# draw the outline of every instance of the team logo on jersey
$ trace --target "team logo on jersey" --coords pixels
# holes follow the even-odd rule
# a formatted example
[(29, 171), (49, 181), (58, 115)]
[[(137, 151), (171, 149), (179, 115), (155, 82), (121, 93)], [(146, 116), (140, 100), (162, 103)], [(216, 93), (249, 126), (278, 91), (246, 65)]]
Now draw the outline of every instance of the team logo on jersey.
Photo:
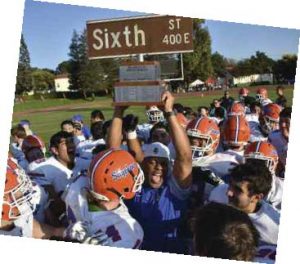
[(116, 181), (121, 179), (125, 177), (129, 172), (134, 170), (136, 168), (136, 164), (132, 163), (130, 164), (124, 168), (119, 170), (113, 171), (112, 174), (112, 179)]

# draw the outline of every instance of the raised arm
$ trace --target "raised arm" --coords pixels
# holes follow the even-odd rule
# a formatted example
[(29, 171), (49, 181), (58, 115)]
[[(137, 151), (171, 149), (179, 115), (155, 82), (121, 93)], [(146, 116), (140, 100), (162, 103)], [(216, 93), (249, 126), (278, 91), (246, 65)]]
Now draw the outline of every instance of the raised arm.
[(192, 168), (192, 157), (191, 150), (188, 138), (184, 130), (179, 123), (173, 110), (173, 106), (175, 99), (172, 94), (168, 90), (162, 94), (162, 100), (164, 103), (164, 109), (166, 118), (168, 123), (169, 129), (172, 139), (173, 144), (175, 148), (176, 154), (176, 158), (174, 164), (173, 170), (173, 174), (176, 180), (180, 187), (185, 188), (190, 187), (192, 180), (192, 174), (191, 176)]
[(123, 122), (122, 120), (125, 109), (124, 107), (117, 107), (116, 105), (114, 112), (112, 122), (108, 132), (107, 145), (108, 148), (120, 148), (122, 140), (122, 126)]

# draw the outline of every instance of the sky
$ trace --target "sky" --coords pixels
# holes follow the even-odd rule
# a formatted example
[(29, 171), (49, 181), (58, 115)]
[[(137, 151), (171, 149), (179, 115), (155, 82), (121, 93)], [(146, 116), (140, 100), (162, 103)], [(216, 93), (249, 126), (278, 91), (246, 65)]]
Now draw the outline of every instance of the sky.
[[(81, 32), (84, 28), (87, 20), (92, 20), (143, 15), (143, 13), (130, 12), (120, 10), (104, 9), (63, 4), (56, 4), (26, 0), (23, 21), (22, 30), (30, 55), (32, 67), (47, 68), (55, 70), (58, 64), (65, 60), (69, 59), (68, 54), (72, 36), (74, 30)], [(212, 41), (212, 52), (218, 52), (228, 58), (239, 60), (253, 56), (257, 50), (264, 52), (270, 57), (274, 59), (279, 59), (284, 54), (290, 53), (297, 54), (300, 34), (300, 30), (287, 29), (271, 27), (250, 25), (245, 24), (206, 20), (205, 26), (208, 28)]]

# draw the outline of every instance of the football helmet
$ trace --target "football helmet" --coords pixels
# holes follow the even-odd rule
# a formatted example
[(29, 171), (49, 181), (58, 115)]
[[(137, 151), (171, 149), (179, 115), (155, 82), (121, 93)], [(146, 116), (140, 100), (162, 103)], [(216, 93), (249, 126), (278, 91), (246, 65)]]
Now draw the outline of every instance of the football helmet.
[(225, 121), (222, 132), (223, 132), (223, 143), (228, 146), (237, 146), (246, 145), (248, 142), (250, 138), (250, 129), (249, 125), (247, 121), (243, 116), (233, 115), (227, 117), (229, 118)]
[(262, 114), (260, 118), (261, 126), (262, 130), (267, 134), (271, 132), (272, 131), (279, 129), (279, 120), (280, 116), (281, 108), (280, 106), (274, 103), (271, 103), (264, 106)]
[(220, 130), (218, 126), (215, 122), (215, 121), (207, 117), (200, 117), (200, 118), (190, 121), (187, 126), (186, 131), (189, 138), (198, 138), (203, 140), (202, 146), (195, 146), (191, 145), (192, 155), (193, 160), (195, 160), (202, 157), (207, 155), (208, 152), (215, 151), (219, 143), (220, 135)]
[(256, 93), (256, 97), (257, 101), (261, 102), (262, 100), (268, 98), (268, 93), (266, 88), (262, 87), (258, 88), (258, 89)]
[(163, 111), (162, 111), (156, 106), (151, 106), (146, 110), (146, 114), (148, 118), (149, 123), (150, 122), (163, 122), (165, 120), (164, 116)]
[(266, 166), (269, 168), (270, 172), (275, 172), (278, 161), (278, 155), (276, 150), (274, 146), (270, 143), (266, 141), (256, 141), (258, 142), (253, 142), (248, 145), (245, 150), (244, 155), (246, 161), (250, 159), (257, 159), (262, 160), (266, 162)]
[(38, 148), (45, 152), (45, 145), (43, 141), (38, 136), (34, 135), (30, 135), (24, 138), (22, 145), (22, 151), (25, 153), (34, 148)]
[(242, 97), (247, 96), (248, 96), (249, 92), (250, 91), (246, 88), (241, 88), (239, 91), (239, 96), (244, 96)]
[(230, 107), (228, 112), (228, 116), (233, 115), (240, 115), (245, 116), (245, 108), (243, 104), (241, 102), (235, 101)]
[(31, 180), (26, 174), (24, 170), (12, 159), (8, 157), (7, 162), (6, 176), (2, 209), (2, 220), (9, 221), (13, 221), (17, 219), (22, 216), (32, 214), (35, 209), (35, 205), (32, 201), (33, 196), (34, 192)]
[(246, 88), (241, 88), (239, 91), (239, 96), (238, 94), (240, 102), (244, 102), (245, 101), (245, 97), (247, 97), (249, 93), (249, 90)]
[(176, 116), (177, 120), (181, 126), (185, 129), (188, 123), (188, 119), (181, 113), (177, 113)]
[(144, 180), (144, 175), (142, 170), (139, 165), (131, 155), (127, 151), (118, 149), (111, 149), (99, 153), (98, 155), (94, 157), (90, 165), (89, 169), (90, 189), (90, 193), (98, 200), (108, 201), (121, 198), (128, 199), (133, 198), (136, 192), (140, 191)]

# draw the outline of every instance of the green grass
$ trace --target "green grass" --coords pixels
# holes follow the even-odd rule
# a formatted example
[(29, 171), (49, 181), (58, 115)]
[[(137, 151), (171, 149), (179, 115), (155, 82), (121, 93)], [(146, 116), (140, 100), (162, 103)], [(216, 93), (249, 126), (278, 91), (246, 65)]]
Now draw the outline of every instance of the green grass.
[[(15, 103), (14, 108), (14, 112), (21, 112), (29, 110), (34, 110), (46, 108), (51, 107), (64, 106), (76, 104), (84, 104), (89, 102), (83, 99), (69, 99), (59, 98), (57, 99), (46, 99), (45, 101), (37, 100), (33, 99), (27, 100), (23, 103)], [(94, 102), (101, 102), (108, 101), (108, 97), (103, 97), (99, 98), (100, 97), (96, 98)]]
[[(31, 121), (33, 131), (40, 136), (47, 144), (51, 136), (55, 133), (60, 130), (60, 124), (63, 120), (70, 119), (75, 114), (81, 114), (84, 118), (85, 123), (89, 125), (90, 112), (95, 109), (101, 109), (107, 120), (111, 118), (113, 113), (112, 100), (106, 97), (101, 97), (92, 102), (88, 102), (81, 99), (76, 100), (60, 99), (48, 99), (43, 102), (39, 101), (28, 101), (23, 104), (19, 104), (14, 107), (13, 126), (23, 119), (27, 119)], [(199, 105), (209, 106), (214, 98), (219, 98), (223, 96), (223, 91), (221, 91), (216, 95), (209, 95), (202, 97), (188, 96), (186, 97), (176, 98), (176, 102), (192, 108), (196, 110)], [(42, 113), (40, 112), (21, 115), (17, 113), (27, 110), (36, 110), (54, 106), (60, 106), (62, 105), (68, 105), (73, 108), (69, 110), (62, 110)], [(146, 121), (145, 111), (145, 107), (134, 106), (129, 108), (125, 113), (132, 113), (138, 116), (141, 123)], [(293, 91), (292, 86), (285, 89), (285, 95), (288, 100), (288, 105), (292, 105)], [(277, 96), (275, 89), (269, 89), (269, 95), (270, 99), (275, 100)], [(237, 99), (239, 89), (231, 89), (231, 96)], [(256, 88), (252, 87), (250, 95), (254, 97)], [(84, 108), (72, 109), (79, 106), (84, 106)]]

